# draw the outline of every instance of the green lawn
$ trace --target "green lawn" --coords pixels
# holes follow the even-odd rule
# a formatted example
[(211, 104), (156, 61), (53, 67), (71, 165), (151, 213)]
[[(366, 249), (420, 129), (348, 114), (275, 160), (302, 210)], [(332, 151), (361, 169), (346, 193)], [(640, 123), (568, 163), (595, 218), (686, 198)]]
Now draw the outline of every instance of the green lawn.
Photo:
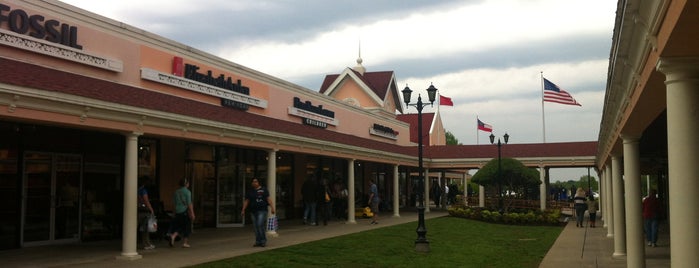
[(537, 267), (564, 227), (540, 226), (519, 226), (494, 224), (453, 217), (444, 217), (426, 220), (431, 253), (419, 253), (415, 252), (416, 222), (376, 229), (368, 231), (256, 253), (200, 265), (195, 267), (339, 267)]

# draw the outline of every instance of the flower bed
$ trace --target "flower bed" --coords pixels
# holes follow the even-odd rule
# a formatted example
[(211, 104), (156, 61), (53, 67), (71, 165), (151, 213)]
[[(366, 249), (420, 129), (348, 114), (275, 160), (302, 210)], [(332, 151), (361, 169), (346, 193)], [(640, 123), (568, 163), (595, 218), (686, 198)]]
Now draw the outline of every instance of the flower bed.
[(511, 211), (507, 213), (501, 213), (495, 210), (490, 210), (479, 207), (453, 206), (447, 210), (450, 216), (503, 224), (522, 225), (562, 225), (560, 210), (547, 210), (543, 211), (539, 210), (527, 210)]

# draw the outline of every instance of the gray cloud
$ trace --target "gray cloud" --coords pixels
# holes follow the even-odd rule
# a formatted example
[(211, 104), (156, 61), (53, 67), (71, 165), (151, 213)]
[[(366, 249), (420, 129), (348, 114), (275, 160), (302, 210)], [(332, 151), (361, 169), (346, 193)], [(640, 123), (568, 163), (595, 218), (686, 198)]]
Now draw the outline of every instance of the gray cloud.
[(444, 0), (432, 1), (410, 0), (397, 2), (364, 0), (358, 1), (336, 1), (313, 0), (304, 2), (290, 1), (273, 1), (261, 8), (256, 8), (240, 11), (231, 11), (213, 5), (210, 9), (194, 10), (185, 16), (178, 14), (163, 14), (155, 15), (152, 11), (139, 9), (124, 15), (125, 22), (144, 29), (158, 28), (158, 34), (182, 43), (202, 49), (209, 49), (226, 41), (231, 47), (254, 40), (275, 40), (285, 42), (292, 42), (309, 38), (319, 32), (327, 31), (348, 25), (360, 25), (370, 23), (380, 19), (398, 19), (416, 12), (427, 12), (439, 10), (447, 10), (453, 7), (477, 3), (483, 1)]

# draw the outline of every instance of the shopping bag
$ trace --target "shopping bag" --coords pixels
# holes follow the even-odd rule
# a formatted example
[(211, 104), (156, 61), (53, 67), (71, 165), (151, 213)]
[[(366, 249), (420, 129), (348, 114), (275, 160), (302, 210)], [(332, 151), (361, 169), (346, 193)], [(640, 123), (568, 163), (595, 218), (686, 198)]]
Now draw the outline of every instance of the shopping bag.
[(147, 221), (147, 226), (148, 232), (152, 233), (157, 232), (158, 228), (157, 224), (157, 220), (155, 216), (154, 215), (150, 215)]
[(267, 231), (277, 231), (278, 227), (278, 220), (276, 215), (273, 215), (269, 217), (267, 221)]

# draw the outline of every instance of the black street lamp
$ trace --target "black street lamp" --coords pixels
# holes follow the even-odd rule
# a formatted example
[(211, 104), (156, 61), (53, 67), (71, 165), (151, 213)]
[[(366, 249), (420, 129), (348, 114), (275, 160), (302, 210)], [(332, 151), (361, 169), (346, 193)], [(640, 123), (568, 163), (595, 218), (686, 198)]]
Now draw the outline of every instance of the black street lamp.
[[(489, 136), (491, 144), (497, 145), (498, 151), (498, 167), (497, 176), (498, 182), (497, 180), (498, 186), (498, 195), (499, 209), (502, 210), (503, 208), (502, 178), (501, 175), (501, 146), (503, 145), (498, 137), (497, 144), (495, 142), (495, 136), (491, 131), (491, 135)], [(504, 144), (508, 144), (509, 136), (506, 132), (503, 137), (504, 139)]]
[[(419, 177), (422, 183), (422, 188), (418, 197), (419, 201), (418, 212), (418, 226), (416, 230), (417, 234), (417, 238), (415, 242), (415, 249), (419, 252), (430, 252), (429, 242), (426, 238), (427, 230), (425, 226), (424, 217), (425, 206), (426, 200), (424, 200), (424, 188), (426, 184), (426, 180), (424, 175), (423, 162), (423, 155), (422, 110), (428, 103), (423, 103), (420, 95), (418, 95), (417, 103), (413, 104), (410, 103), (412, 90), (406, 85), (405, 89), (402, 92), (404, 101), (407, 106), (415, 106), (418, 112), (418, 150), (419, 172)], [(428, 104), (432, 106), (436, 98), (436, 93), (437, 89), (431, 84), (427, 90), (430, 103)]]

